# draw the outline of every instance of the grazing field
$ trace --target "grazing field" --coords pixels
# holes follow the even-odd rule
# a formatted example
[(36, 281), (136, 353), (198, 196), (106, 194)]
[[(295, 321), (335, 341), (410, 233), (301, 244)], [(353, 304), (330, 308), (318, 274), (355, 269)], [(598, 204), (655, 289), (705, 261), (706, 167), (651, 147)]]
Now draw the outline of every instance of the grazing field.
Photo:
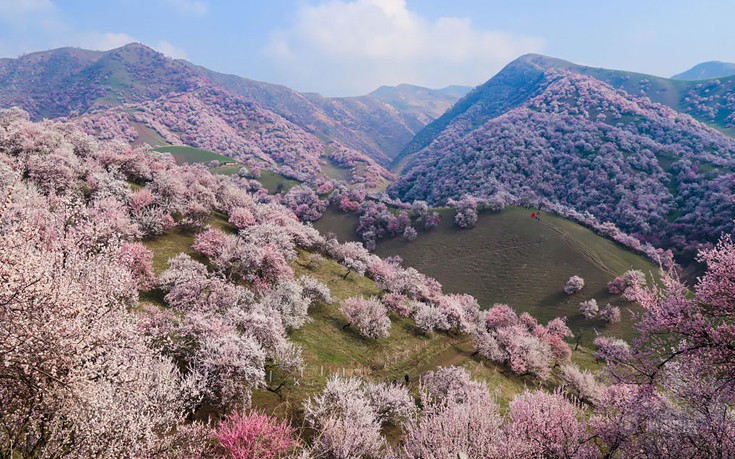
[(153, 148), (168, 146), (168, 142), (155, 130), (141, 123), (135, 122), (131, 122), (131, 126), (138, 132), (138, 138), (133, 143), (133, 145), (138, 146), (145, 144), (149, 145)]
[(179, 164), (190, 163), (188, 164), (198, 163), (202, 163), (206, 164), (213, 160), (221, 161), (221, 163), (230, 162), (237, 162), (234, 160), (226, 156), (217, 153), (188, 146), (178, 145), (176, 146), (167, 146), (156, 148), (155, 151), (171, 153), (175, 159)]
[[(327, 259), (318, 268), (306, 266), (310, 254), (299, 250), (299, 257), (292, 265), (297, 275), (311, 275), (329, 287), (334, 300), (331, 304), (320, 303), (309, 309), (311, 322), (290, 334), (291, 340), (302, 346), (305, 367), (298, 384), (275, 370), (267, 372), (268, 389), (256, 390), (253, 395), (253, 406), (299, 422), (299, 408), (305, 399), (321, 390), (329, 376), (336, 373), (347, 376), (358, 375), (374, 381), (403, 381), (407, 375), (412, 392), (418, 394), (418, 378), (427, 371), (443, 366), (456, 365), (466, 368), (476, 379), (484, 381), (497, 396), (501, 407), (505, 407), (512, 397), (530, 387), (537, 387), (542, 383), (530, 376), (517, 376), (505, 367), (485, 361), (475, 354), (471, 338), (467, 336), (455, 336), (443, 333), (424, 334), (417, 328), (412, 320), (391, 316), (391, 329), (389, 338), (374, 340), (361, 337), (350, 328), (339, 310), (339, 303), (347, 297), (379, 295), (380, 291), (373, 281), (354, 273), (343, 279), (345, 268)], [(158, 276), (168, 267), (167, 260), (182, 251), (198, 258), (191, 248), (194, 238), (194, 234), (173, 230), (145, 243), (154, 253), (154, 270)], [(595, 370), (603, 367), (591, 358), (591, 350), (583, 346), (573, 353), (572, 358), (580, 367)], [(162, 292), (155, 291), (142, 294), (141, 300), (164, 306)], [(225, 231), (235, 231), (220, 213), (212, 217), (211, 224)], [(542, 386), (550, 388), (559, 382), (553, 377)]]
[[(222, 165), (211, 169), (211, 173), (223, 175), (236, 175), (243, 165), (231, 158), (209, 151), (187, 146), (165, 146), (154, 149), (155, 151), (171, 153), (178, 164), (191, 163), (200, 163), (207, 164), (214, 159), (222, 163), (238, 163), (234, 165)], [(288, 178), (275, 172), (263, 170), (260, 177), (257, 179), (271, 194), (288, 192), (291, 188), (301, 183), (294, 179)]]
[[(164, 234), (153, 239), (145, 242), (146, 247), (153, 251), (154, 255), (153, 264), (154, 272), (156, 276), (160, 275), (168, 266), (168, 260), (180, 253), (187, 253), (195, 258), (196, 254), (191, 247), (194, 241), (194, 235), (190, 232), (181, 230), (177, 228), (165, 230)], [(212, 227), (217, 228), (226, 232), (236, 232), (236, 228), (227, 221), (227, 216), (218, 212), (214, 212), (209, 223)]]
[(290, 190), (293, 187), (299, 184), (300, 182), (294, 179), (288, 178), (280, 174), (267, 170), (263, 170), (260, 177), (257, 179), (271, 194), (280, 193), (284, 194)]
[(351, 175), (350, 170), (346, 168), (342, 167), (338, 165), (333, 161), (328, 159), (326, 163), (322, 168), (326, 176), (331, 179), (344, 180), (349, 180)]
[[(382, 256), (401, 255), (405, 264), (438, 279), (448, 292), (462, 292), (471, 294), (477, 298), (483, 308), (491, 307), (495, 303), (505, 303), (520, 311), (527, 311), (543, 321), (559, 316), (566, 316), (573, 331), (583, 331), (587, 342), (594, 338), (594, 330), (629, 338), (633, 336), (629, 310), (634, 306), (619, 296), (610, 295), (607, 291), (606, 283), (629, 269), (638, 269), (647, 274), (658, 272), (657, 267), (642, 257), (614, 243), (571, 221), (543, 212), (540, 222), (531, 218), (529, 209), (509, 207), (499, 213), (481, 213), (477, 226), (469, 230), (461, 230), (452, 223), (452, 213), (445, 211), (441, 225), (433, 231), (421, 233), (416, 241), (409, 243), (400, 238), (379, 243), (377, 253)], [(578, 311), (579, 303), (594, 297), (600, 306), (610, 303), (621, 307), (623, 319), (620, 324), (606, 325), (600, 321), (585, 319)], [(574, 274), (585, 278), (585, 286), (581, 292), (571, 295), (565, 294), (562, 289), (567, 279)]]
[(355, 214), (350, 214), (342, 212), (334, 207), (330, 206), (321, 218), (313, 223), (315, 228), (325, 235), (330, 232), (334, 234), (340, 242), (360, 241), (356, 233), (357, 223), (357, 218)]
[[(560, 217), (543, 213), (540, 222), (530, 218), (531, 209), (509, 207), (498, 213), (481, 213), (476, 228), (462, 231), (453, 224), (453, 210), (441, 209), (442, 222), (438, 228), (420, 234), (416, 241), (410, 243), (400, 238), (379, 241), (376, 253), (381, 256), (400, 255), (406, 264), (440, 281), (447, 292), (473, 294), (485, 310), (496, 303), (505, 303), (519, 311), (527, 311), (543, 321), (565, 315), (572, 330), (583, 333), (583, 341), (589, 344), (597, 332), (629, 338), (633, 336), (630, 311), (635, 309), (635, 305), (607, 292), (606, 283), (629, 269), (638, 269), (647, 274), (657, 274), (658, 268), (653, 263), (580, 225)], [(331, 209), (314, 225), (322, 232), (332, 231), (342, 241), (355, 240), (356, 216)], [(594, 297), (602, 308), (608, 303), (621, 307), (623, 319), (619, 324), (607, 325), (600, 321), (585, 319), (578, 310), (579, 303)], [(561, 288), (572, 274), (585, 278), (585, 288), (577, 294), (567, 296)]]

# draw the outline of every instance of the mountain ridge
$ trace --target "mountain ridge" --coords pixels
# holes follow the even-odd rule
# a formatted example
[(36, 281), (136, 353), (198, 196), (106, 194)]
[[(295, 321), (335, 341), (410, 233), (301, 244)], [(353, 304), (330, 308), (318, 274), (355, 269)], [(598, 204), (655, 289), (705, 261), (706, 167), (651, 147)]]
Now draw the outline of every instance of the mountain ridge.
[[(412, 101), (408, 110), (380, 98), (368, 95), (346, 98), (331, 98), (299, 93), (285, 86), (219, 73), (180, 59), (172, 59), (140, 43), (132, 43), (109, 51), (89, 51), (77, 48), (61, 48), (0, 61), (0, 106), (7, 107), (17, 105), (29, 112), (32, 119), (71, 117), (127, 103), (138, 103), (193, 90), (208, 85), (214, 85), (259, 104), (326, 142), (333, 140), (361, 153), (386, 166), (420, 128), (456, 101), (458, 90), (430, 92), (429, 99)], [(431, 97), (442, 99), (434, 104)]]
[[(429, 145), (450, 121), (461, 115), (470, 125), (477, 127), (490, 118), (517, 106), (529, 98), (545, 71), (550, 69), (567, 70), (589, 75), (617, 89), (621, 89), (633, 95), (644, 95), (654, 101), (691, 116), (731, 136), (735, 136), (735, 76), (722, 81), (715, 79), (697, 82), (671, 79), (621, 70), (613, 70), (580, 65), (562, 59), (531, 53), (522, 56), (509, 63), (494, 76), (477, 87), (441, 116), (422, 129), (392, 163), (393, 170), (399, 172), (406, 163), (406, 158)], [(477, 113), (467, 112), (472, 106), (476, 108), (479, 104), (487, 106)]]

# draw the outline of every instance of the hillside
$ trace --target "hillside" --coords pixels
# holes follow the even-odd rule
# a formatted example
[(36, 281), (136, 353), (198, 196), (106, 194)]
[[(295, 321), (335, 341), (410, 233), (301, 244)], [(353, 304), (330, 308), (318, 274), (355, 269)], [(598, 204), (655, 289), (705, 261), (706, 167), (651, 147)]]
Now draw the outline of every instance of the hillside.
[[(536, 205), (543, 202), (589, 212), (602, 221), (611, 221), (621, 229), (655, 245), (690, 248), (700, 242), (716, 240), (721, 232), (732, 232), (732, 202), (735, 141), (688, 116), (641, 96), (637, 97), (588, 75), (567, 70), (543, 70), (551, 62), (545, 58), (530, 58), (526, 56), (469, 95), (428, 128), (446, 124), (428, 147), (404, 159), (408, 165), (391, 192), (407, 200), (424, 199), (436, 204), (465, 194)], [(513, 84), (518, 81), (526, 81), (522, 88), (515, 90)], [(501, 99), (486, 97), (491, 94), (507, 94)]]
[[(283, 383), (282, 390), (276, 393), (264, 389), (256, 390), (253, 395), (255, 407), (276, 413), (285, 418), (299, 414), (292, 409), (321, 389), (331, 375), (359, 376), (378, 381), (402, 380), (407, 374), (410, 381), (416, 381), (424, 373), (442, 366), (455, 365), (466, 368), (474, 377), (487, 383), (490, 389), (498, 392), (501, 401), (504, 405), (527, 386), (539, 384), (531, 377), (522, 377), (510, 374), (498, 366), (472, 355), (473, 347), (472, 340), (466, 336), (453, 336), (441, 333), (428, 335), (421, 332), (410, 319), (393, 316), (390, 337), (377, 341), (367, 340), (345, 326), (344, 318), (338, 309), (339, 302), (349, 297), (380, 295), (381, 289), (369, 278), (359, 275), (351, 275), (346, 279), (342, 278), (344, 268), (329, 260), (318, 266), (303, 266), (313, 254), (300, 250), (299, 257), (292, 265), (297, 274), (310, 276), (325, 284), (331, 292), (334, 302), (314, 304), (309, 311), (310, 321), (289, 337), (303, 348), (304, 369), (297, 383), (277, 369), (267, 387), (276, 387)], [(155, 272), (160, 275), (168, 266), (167, 260), (181, 253), (197, 256), (191, 248), (195, 235), (179, 230), (171, 230), (145, 244), (153, 251)], [(593, 362), (590, 347), (583, 346), (572, 354), (574, 361), (586, 368), (595, 369), (600, 367)], [(234, 230), (220, 215), (211, 219), (212, 225), (229, 232)], [(155, 295), (146, 295), (144, 300), (165, 303)], [(413, 390), (418, 390), (417, 384), (412, 384)]]
[(335, 98), (330, 98), (315, 94), (301, 94), (287, 87), (216, 72), (200, 67), (193, 67), (214, 83), (234, 93), (259, 103), (306, 130), (324, 138), (332, 138), (351, 148), (362, 152), (383, 165), (390, 163), (416, 133), (428, 123), (439, 116), (466, 92), (463, 87), (434, 90), (408, 85), (402, 85), (394, 89), (380, 89), (366, 96)]
[[(606, 326), (602, 321), (585, 319), (579, 311), (579, 303), (594, 297), (600, 305), (611, 303), (625, 310), (633, 305), (619, 296), (608, 294), (607, 283), (617, 276), (633, 268), (654, 276), (659, 268), (642, 257), (569, 220), (547, 213), (538, 221), (529, 218), (533, 209), (508, 207), (499, 212), (482, 212), (474, 229), (461, 230), (452, 222), (454, 211), (443, 211), (443, 220), (438, 228), (420, 234), (416, 241), (408, 242), (400, 238), (385, 240), (379, 244), (376, 253), (384, 257), (399, 255), (407, 266), (411, 266), (439, 280), (446, 291), (468, 293), (477, 298), (483, 308), (488, 308), (497, 303), (509, 304), (520, 311), (526, 311), (543, 321), (559, 316), (567, 317), (570, 328), (585, 335), (585, 341), (591, 343), (596, 331), (628, 338), (634, 336), (630, 314), (624, 312), (622, 323)], [(585, 278), (585, 288), (577, 294), (567, 296), (562, 289), (564, 284), (573, 274)]]
[(680, 80), (687, 80), (692, 81), (726, 77), (735, 75), (735, 63), (731, 63), (718, 61), (709, 61), (698, 64), (686, 71), (675, 75), (670, 78)]
[(131, 44), (120, 48), (105, 52), (89, 51), (73, 48), (68, 48), (29, 54), (16, 59), (3, 59), (0, 63), (0, 107), (20, 106), (30, 114), (32, 119), (64, 117), (82, 114), (92, 109), (117, 105), (123, 103), (151, 100), (170, 93), (187, 91), (198, 87), (203, 83), (202, 78), (175, 61), (145, 46), (138, 44)]
[[(572, 329), (585, 335), (585, 341), (590, 343), (597, 331), (629, 338), (633, 336), (631, 316), (625, 312), (621, 323), (609, 327), (600, 321), (584, 319), (578, 309), (580, 302), (592, 298), (602, 305), (611, 303), (625, 310), (633, 305), (621, 297), (607, 293), (607, 282), (631, 268), (652, 275), (657, 275), (658, 267), (649, 261), (580, 225), (564, 218), (545, 213), (539, 222), (530, 218), (531, 209), (508, 207), (499, 212), (482, 212), (474, 229), (460, 230), (453, 222), (454, 210), (441, 208), (442, 222), (438, 228), (422, 232), (413, 243), (400, 238), (380, 240), (376, 253), (382, 257), (397, 255), (403, 259), (403, 263), (437, 279), (448, 293), (468, 293), (477, 298), (482, 308), (487, 309), (498, 303), (507, 303), (519, 311), (526, 311), (545, 321), (557, 316), (566, 316)], [(354, 240), (357, 221), (354, 215), (330, 211), (314, 224), (323, 233), (334, 232), (341, 241)], [(571, 275), (581, 275), (585, 280), (585, 289), (574, 295), (566, 295), (561, 289)]]
[(345, 98), (328, 98), (313, 94), (301, 94), (287, 87), (219, 73), (181, 60), (173, 60), (143, 45), (135, 43), (105, 52), (66, 48), (29, 54), (17, 59), (0, 59), (0, 107), (19, 106), (28, 112), (33, 120), (45, 118), (72, 117), (123, 104), (148, 102), (175, 94), (187, 93), (197, 89), (229, 92), (270, 111), (317, 138), (329, 149), (347, 148), (386, 166), (423, 126), (441, 114), (463, 94), (463, 88), (449, 88), (438, 90), (414, 87), (409, 91), (400, 88), (394, 91), (377, 91), (377, 95)]
[(664, 78), (631, 72), (583, 66), (556, 58), (534, 54), (529, 54), (520, 57), (509, 64), (490, 80), (474, 89), (443, 115), (427, 125), (404, 149), (394, 163), (394, 167), (399, 168), (406, 163), (406, 157), (426, 147), (433, 141), (451, 124), (462, 125), (463, 132), (479, 127), (485, 122), (522, 104), (543, 89), (539, 86), (544, 81), (543, 76), (547, 70), (553, 69), (588, 75), (617, 89), (621, 89), (633, 96), (646, 96), (652, 101), (669, 107), (677, 111), (689, 114), (695, 118), (729, 135), (735, 135), (735, 77), (694, 82)]
[(333, 141), (323, 141), (273, 112), (256, 103), (219, 88), (205, 86), (199, 89), (182, 93), (173, 93), (154, 100), (96, 111), (73, 120), (84, 131), (102, 139), (115, 138), (134, 143), (141, 137), (154, 135), (160, 138), (159, 144), (186, 145), (225, 155), (241, 162), (270, 169), (300, 180), (315, 180), (328, 174), (324, 171), (328, 164), (333, 164), (344, 170), (353, 183), (363, 183), (369, 188), (384, 187), (391, 174), (362, 153), (347, 148)]

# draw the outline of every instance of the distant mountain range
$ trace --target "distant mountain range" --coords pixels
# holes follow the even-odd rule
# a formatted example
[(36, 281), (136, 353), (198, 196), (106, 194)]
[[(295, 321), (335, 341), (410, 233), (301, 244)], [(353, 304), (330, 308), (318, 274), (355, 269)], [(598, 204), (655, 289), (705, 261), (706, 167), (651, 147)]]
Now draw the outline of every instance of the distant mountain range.
[[(406, 200), (423, 199), (437, 205), (466, 194), (532, 205), (544, 202), (588, 212), (646, 241), (682, 249), (694, 247), (698, 242), (716, 239), (722, 231), (732, 232), (735, 209), (735, 140), (712, 127), (724, 130), (732, 129), (735, 78), (696, 84), (616, 71), (585, 67), (538, 55), (526, 55), (508, 65), (497, 75), (468, 94), (443, 115), (420, 131), (395, 162), (402, 173), (390, 192)], [(700, 106), (719, 110), (714, 118), (700, 116), (706, 124), (671, 108), (675, 106), (698, 116)], [(693, 101), (706, 87), (715, 88), (726, 97)]]
[[(404, 85), (394, 88), (381, 88), (376, 94), (350, 98), (328, 98), (313, 94), (302, 94), (283, 86), (218, 73), (182, 60), (173, 60), (141, 44), (131, 44), (106, 52), (66, 48), (25, 55), (17, 59), (0, 59), (0, 106), (19, 106), (28, 111), (33, 119), (68, 117), (93, 117), (97, 121), (81, 123), (87, 126), (96, 125), (94, 132), (104, 136), (103, 131), (127, 134), (122, 137), (153, 138), (176, 142), (185, 141), (196, 147), (208, 148), (246, 160), (264, 160), (272, 166), (285, 166), (284, 172), (302, 178), (314, 177), (327, 162), (350, 169), (354, 180), (377, 184), (391, 176), (383, 166), (388, 164), (426, 123), (437, 117), (470, 89), (458, 87), (435, 90)], [(207, 132), (193, 112), (164, 127), (150, 116), (142, 116), (140, 111), (150, 112), (154, 100), (162, 108), (166, 101), (197, 98), (197, 111), (207, 110), (209, 125), (230, 126), (222, 133)], [(287, 135), (271, 136), (272, 145), (263, 147), (255, 145), (263, 141), (242, 123), (263, 127), (260, 114), (280, 125), (278, 131)], [(292, 155), (281, 154), (288, 147), (279, 140), (302, 138)], [(230, 107), (214, 106), (213, 92), (232, 102)], [(109, 126), (112, 119), (124, 124), (113, 128)], [(241, 113), (230, 113), (246, 106), (250, 108)], [(236, 119), (241, 126), (233, 126), (231, 122)], [(129, 119), (131, 113), (137, 113), (136, 119)]]
[(698, 64), (686, 71), (678, 74), (671, 77), (672, 79), (694, 81), (725, 77), (735, 75), (735, 63), (731, 63), (716, 61), (710, 61)]

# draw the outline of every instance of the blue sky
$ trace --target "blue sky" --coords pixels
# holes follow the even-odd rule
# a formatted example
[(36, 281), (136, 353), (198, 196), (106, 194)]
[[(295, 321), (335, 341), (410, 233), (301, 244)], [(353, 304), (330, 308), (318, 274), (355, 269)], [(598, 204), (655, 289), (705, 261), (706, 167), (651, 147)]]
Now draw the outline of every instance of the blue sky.
[(107, 50), (136, 40), (174, 57), (178, 56), (218, 71), (286, 85), (298, 90), (333, 95), (362, 95), (384, 84), (412, 83), (432, 87), (460, 84), (473, 86), (482, 83), (516, 57), (527, 52), (537, 52), (584, 64), (668, 76), (707, 60), (735, 61), (735, 1), (627, 0), (507, 1), (495, 0), (37, 0), (0, 0), (0, 57), (16, 57), (22, 53), (68, 46)]

